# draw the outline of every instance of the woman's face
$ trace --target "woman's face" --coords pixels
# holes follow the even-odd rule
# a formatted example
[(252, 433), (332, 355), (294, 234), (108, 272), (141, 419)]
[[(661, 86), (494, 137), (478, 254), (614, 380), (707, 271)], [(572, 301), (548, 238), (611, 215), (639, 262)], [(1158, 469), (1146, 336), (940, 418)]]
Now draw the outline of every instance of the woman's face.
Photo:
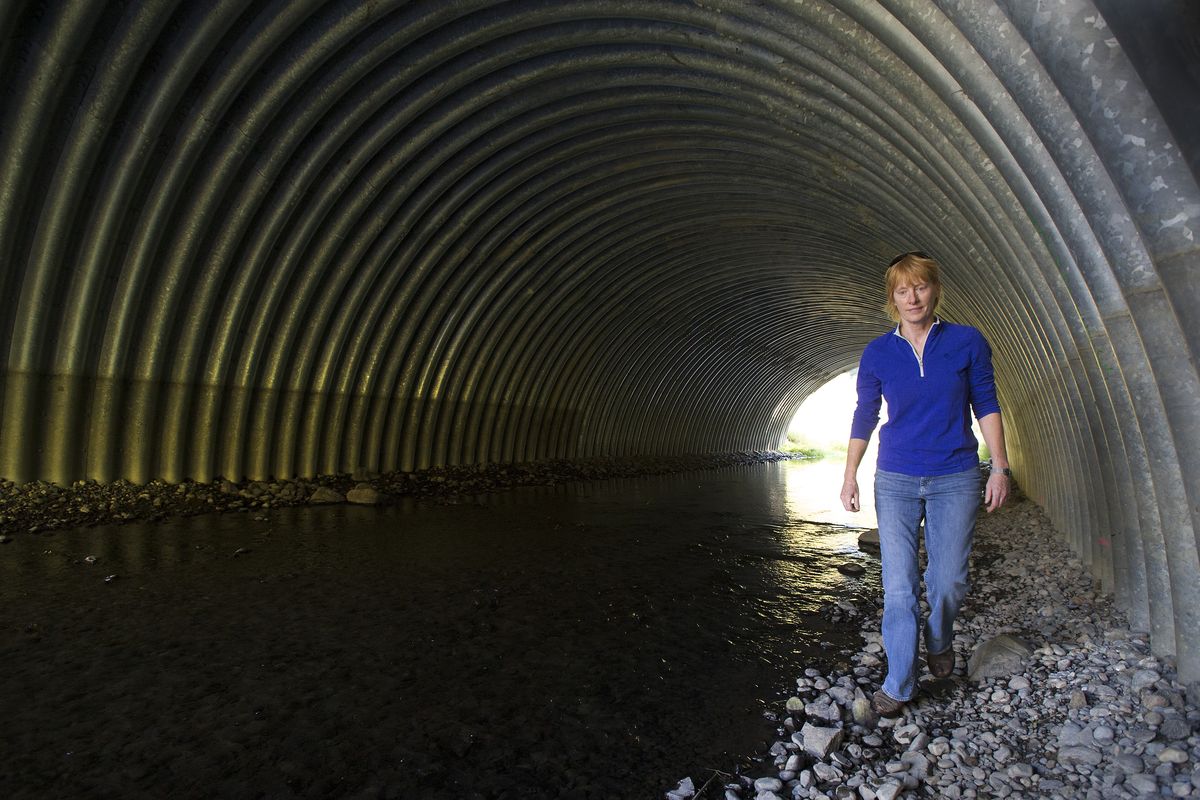
[(898, 284), (893, 291), (893, 301), (898, 311), (902, 323), (921, 325), (931, 322), (934, 314), (935, 298), (935, 291), (930, 284), (922, 282), (917, 284)]

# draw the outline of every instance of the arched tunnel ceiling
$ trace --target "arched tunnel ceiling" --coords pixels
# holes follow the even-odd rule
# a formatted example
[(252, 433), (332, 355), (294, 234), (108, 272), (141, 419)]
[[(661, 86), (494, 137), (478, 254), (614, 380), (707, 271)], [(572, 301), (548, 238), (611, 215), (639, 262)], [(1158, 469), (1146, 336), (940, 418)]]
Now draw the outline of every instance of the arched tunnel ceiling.
[(0, 138), (0, 334), (4, 348), (0, 475), (15, 480), (243, 478), (608, 455), (667, 454), (773, 448), (803, 397), (854, 364), (865, 342), (884, 329), (880, 273), (893, 253), (917, 247), (946, 265), (945, 317), (980, 327), (991, 341), (1019, 480), (1163, 653), (1176, 653), (1182, 676), (1200, 678), (1200, 468), (1198, 185), (1141, 76), (1091, 0), (847, 0), (499, 2), (97, 2), (0, 4), (3, 124)]

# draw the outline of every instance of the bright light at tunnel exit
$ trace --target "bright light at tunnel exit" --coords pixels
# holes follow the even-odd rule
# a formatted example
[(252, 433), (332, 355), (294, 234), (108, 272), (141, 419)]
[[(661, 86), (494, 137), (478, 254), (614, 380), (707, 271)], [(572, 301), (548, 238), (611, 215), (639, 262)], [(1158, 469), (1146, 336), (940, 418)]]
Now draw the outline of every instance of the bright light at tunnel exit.
[[(853, 369), (832, 379), (812, 393), (799, 407), (789, 425), (782, 446), (814, 451), (826, 458), (844, 459), (854, 410), (857, 401), (855, 388), (858, 369)], [(876, 438), (873, 435), (859, 475), (869, 475), (873, 473), (876, 453)], [(886, 419), (886, 406), (881, 411), (881, 425)]]
[[(797, 410), (789, 426), (781, 447), (785, 449), (798, 447), (807, 450), (818, 451), (822, 458), (844, 460), (853, 414), (857, 403), (856, 388), (857, 369), (852, 369), (832, 379), (811, 394)], [(860, 481), (873, 475), (877, 453), (877, 435), (873, 435), (859, 470)], [(985, 459), (988, 455), (983, 445), (983, 439), (977, 420), (972, 419), (973, 434), (980, 443), (980, 458)], [(879, 426), (887, 421), (886, 401), (881, 408)]]
[[(872, 437), (858, 471), (861, 511), (848, 513), (841, 507), (840, 498), (846, 450), (853, 414), (857, 403), (856, 388), (857, 369), (853, 369), (834, 378), (811, 394), (799, 408), (791, 421), (781, 449), (799, 449), (813, 454), (813, 461), (792, 462), (786, 474), (788, 503), (793, 516), (804, 520), (859, 527), (877, 526), (873, 500), (873, 483), (877, 454), (877, 435)], [(886, 401), (881, 409), (880, 425), (887, 421)], [(982, 443), (982, 436), (978, 426), (974, 423), (975, 437)], [(980, 458), (986, 457), (986, 451), (981, 447)]]

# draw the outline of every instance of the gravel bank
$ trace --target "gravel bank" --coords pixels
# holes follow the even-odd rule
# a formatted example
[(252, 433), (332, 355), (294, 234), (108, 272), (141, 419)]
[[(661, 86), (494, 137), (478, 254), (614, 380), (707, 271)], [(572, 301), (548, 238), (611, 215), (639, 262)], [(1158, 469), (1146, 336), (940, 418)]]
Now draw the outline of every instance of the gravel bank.
[(1108, 597), (1098, 593), (1089, 574), (1060, 542), (1040, 508), (1024, 498), (979, 521), (972, 571), (973, 588), (956, 626), (956, 674), (949, 679), (923, 678), (918, 699), (897, 720), (875, 719), (867, 699), (882, 682), (884, 665), (879, 632), (882, 603), (856, 608), (844, 601), (828, 609), (831, 616), (860, 621), (864, 647), (842, 653), (841, 665), (812, 665), (797, 681), (796, 694), (770, 713), (779, 736), (754, 773), (737, 776), (717, 772), (700, 780), (686, 779), (665, 794), (669, 800), (691, 797), (769, 800), (784, 798), (973, 798), (1079, 798), (1200, 797), (1200, 685), (1181, 686), (1170, 661), (1150, 654), (1147, 636), (1133, 631)]
[(33, 533), (68, 528), (147, 521), (216, 512), (241, 512), (318, 503), (389, 504), (407, 497), (440, 498), (479, 494), (518, 486), (549, 485), (572, 481), (630, 477), (774, 462), (792, 457), (775, 450), (739, 453), (669, 457), (599, 458), (572, 461), (558, 460), (521, 464), (444, 467), (408, 472), (338, 474), (305, 479), (236, 482), (220, 479), (206, 483), (188, 481), (176, 484), (158, 480), (142, 485), (122, 480), (109, 484), (80, 480), (67, 487), (41, 480), (18, 484), (0, 478), (0, 544), (19, 533)]

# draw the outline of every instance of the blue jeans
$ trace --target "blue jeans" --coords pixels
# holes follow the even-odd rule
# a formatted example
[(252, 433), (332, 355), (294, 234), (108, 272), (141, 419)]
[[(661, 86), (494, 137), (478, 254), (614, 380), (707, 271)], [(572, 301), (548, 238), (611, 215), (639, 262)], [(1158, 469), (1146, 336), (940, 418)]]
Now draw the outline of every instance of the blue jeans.
[(977, 468), (945, 476), (921, 477), (877, 470), (874, 489), (881, 549), (884, 604), (882, 636), (889, 669), (882, 688), (892, 698), (904, 701), (912, 699), (916, 690), (921, 613), (919, 602), (919, 535), (921, 522), (924, 517), (927, 566), (924, 576), (930, 612), (923, 629), (927, 653), (940, 654), (953, 647), (953, 624), (968, 589), (968, 560), (973, 538), (976, 515), (981, 502), (982, 476)]

